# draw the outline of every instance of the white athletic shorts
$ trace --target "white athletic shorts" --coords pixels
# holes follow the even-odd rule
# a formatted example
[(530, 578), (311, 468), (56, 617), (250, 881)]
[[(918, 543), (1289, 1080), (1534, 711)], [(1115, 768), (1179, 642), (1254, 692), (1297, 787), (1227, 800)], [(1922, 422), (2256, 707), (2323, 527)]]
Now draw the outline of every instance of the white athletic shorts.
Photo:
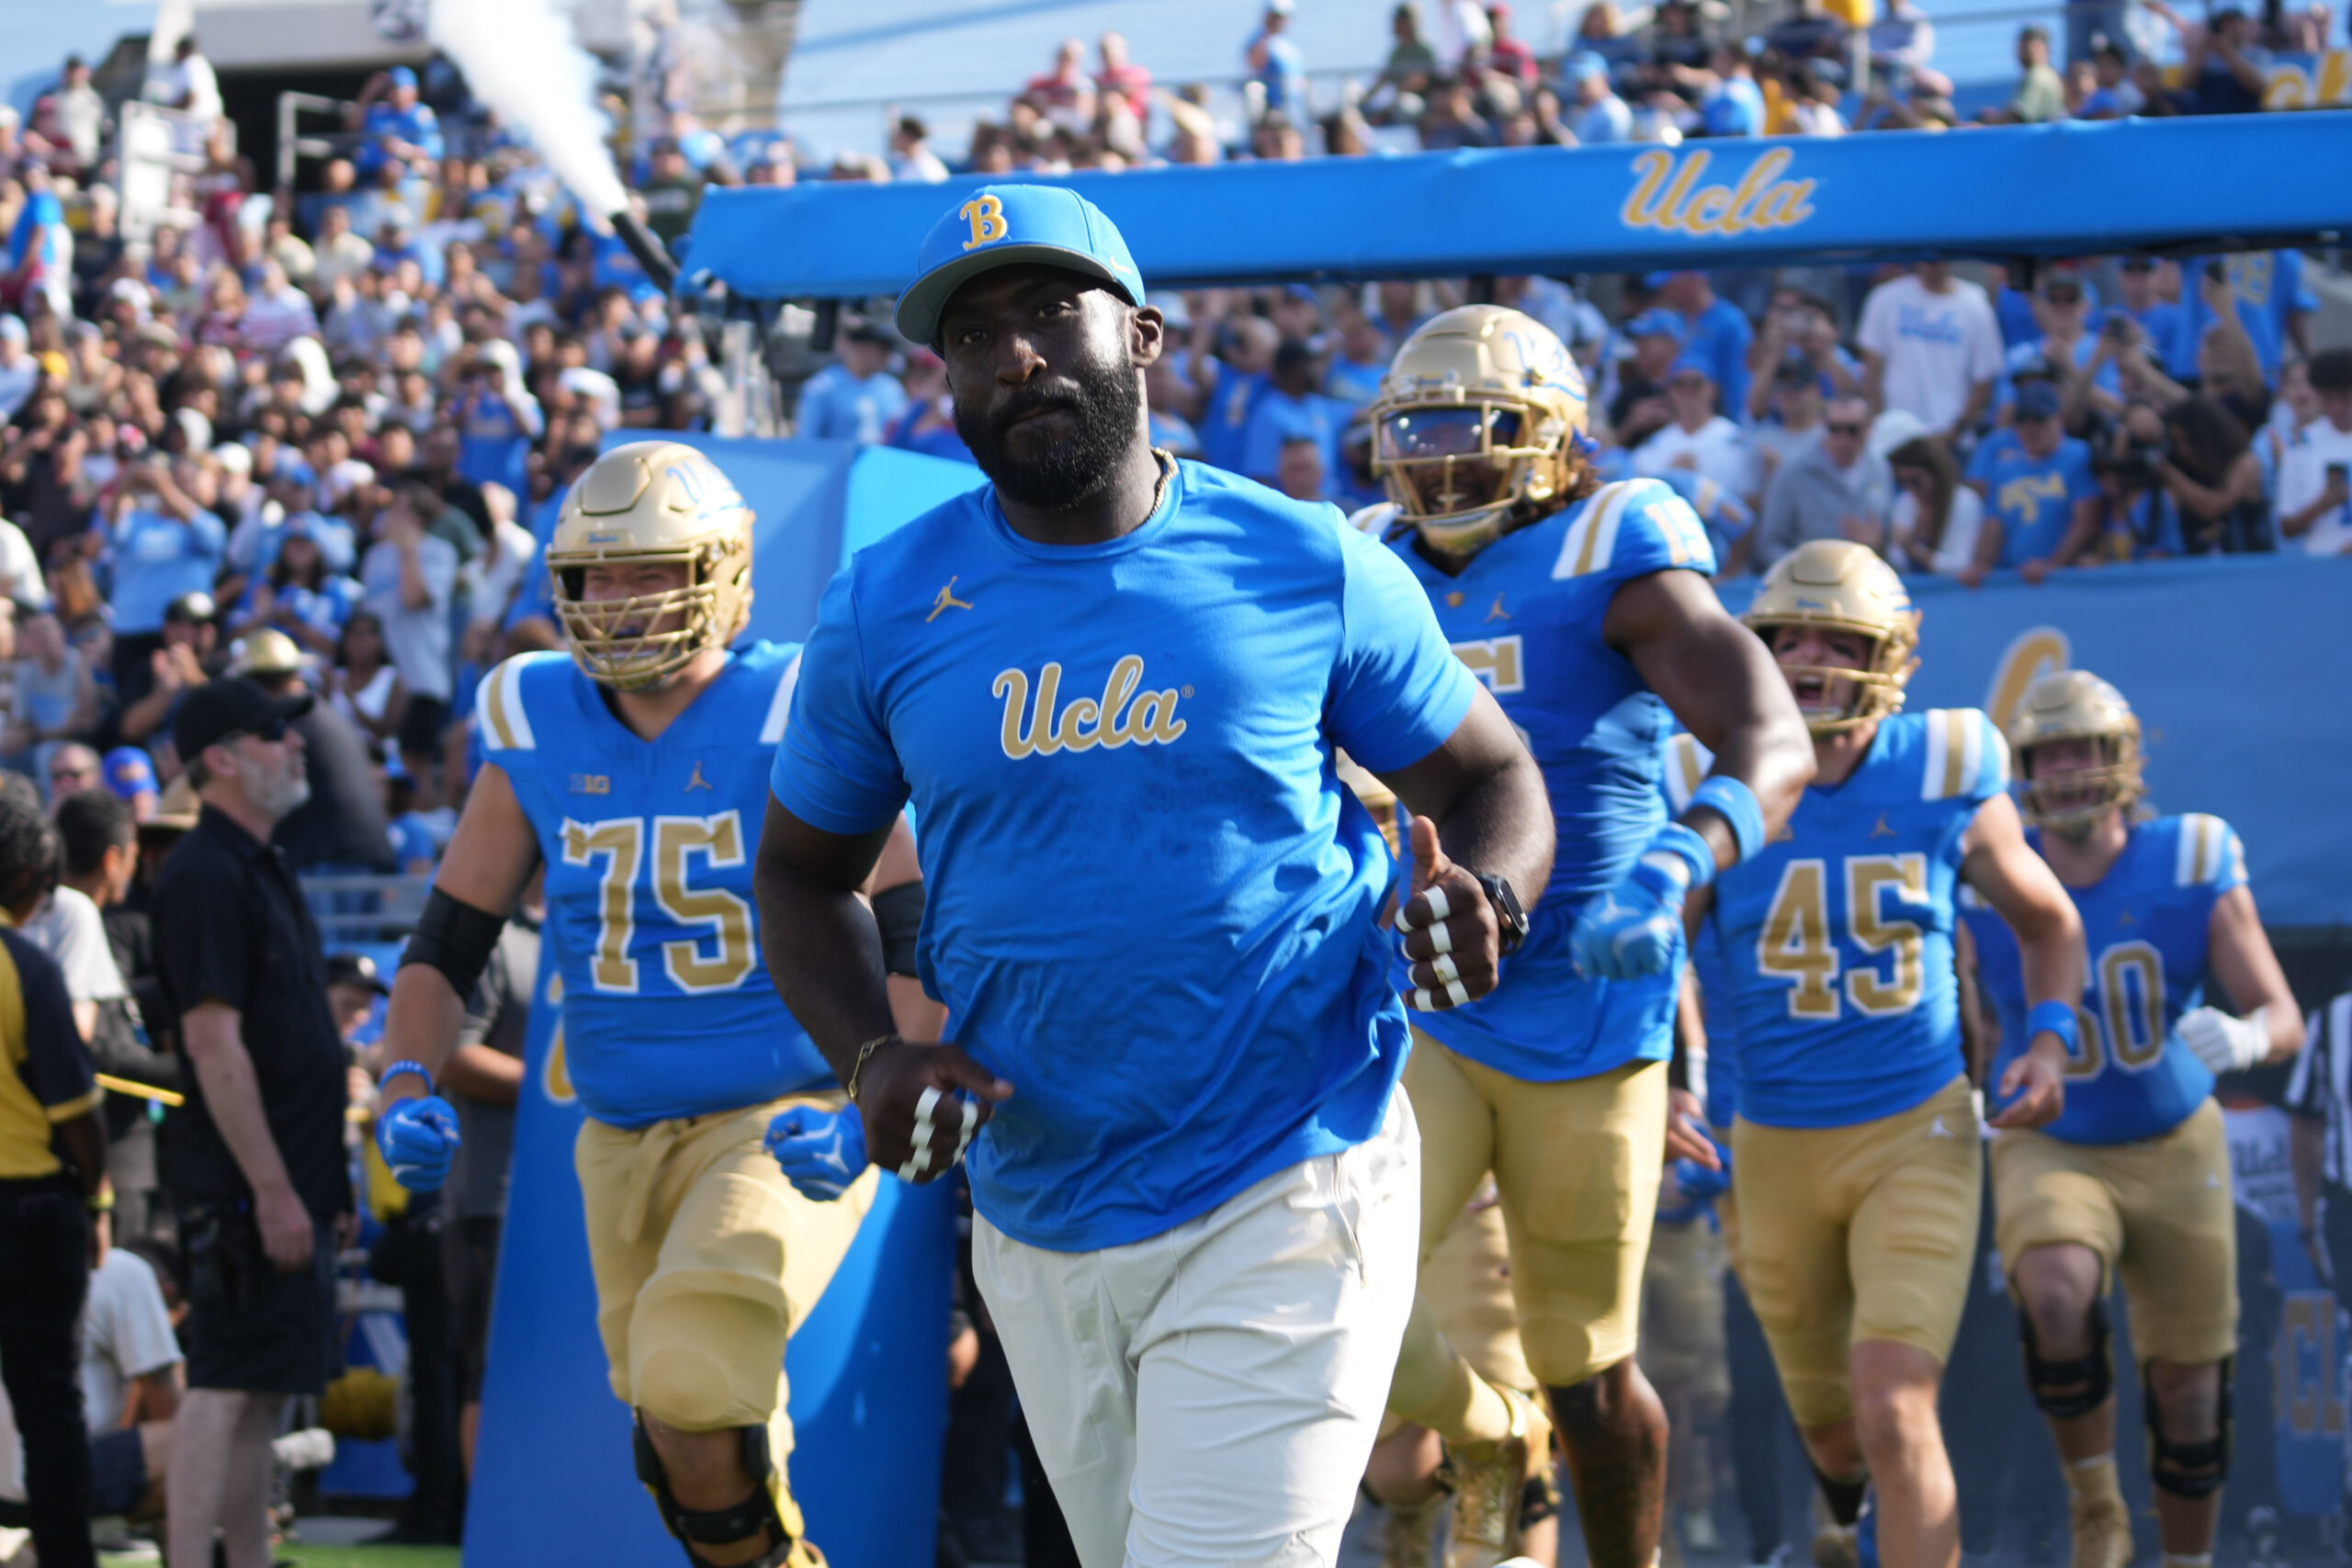
[(1053, 1252), (1012, 1240), (981, 1218), (974, 1224), (974, 1270), (1005, 1348), (1036, 1449), (1086, 1568), (1287, 1568), (1333, 1564), (1375, 1436), (1414, 1292), (1419, 1240), (1419, 1142), (1408, 1101), (1397, 1092), (1381, 1131), (1363, 1145), (1279, 1171), (1203, 1215), (1141, 1243), (1088, 1252)]

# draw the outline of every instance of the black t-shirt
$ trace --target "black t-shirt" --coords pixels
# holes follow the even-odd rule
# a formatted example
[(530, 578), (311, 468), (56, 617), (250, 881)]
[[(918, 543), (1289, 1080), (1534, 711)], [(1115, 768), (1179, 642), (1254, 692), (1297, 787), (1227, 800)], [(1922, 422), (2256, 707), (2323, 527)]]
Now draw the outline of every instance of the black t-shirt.
[(305, 765), (311, 786), (311, 799), (278, 824), (272, 840), (297, 872), (324, 865), (356, 867), (385, 874), (399, 869), (389, 841), (389, 827), (380, 789), (357, 729), (343, 714), (321, 704), (291, 725), (305, 741)]
[[(346, 1061), (326, 995), (324, 961), (318, 931), (282, 852), (257, 840), (220, 811), (207, 805), (197, 825), (172, 852), (157, 879), (152, 926), (164, 1000), (176, 1021), (199, 1003), (215, 1000), (240, 1011), (243, 1045), (251, 1058), (266, 1118), (292, 1184), (314, 1215), (324, 1217), (350, 1210), (351, 1197), (343, 1141)], [(201, 1082), (190, 1062), (185, 1087), (188, 1101), (166, 1122), (165, 1171), (168, 1184), (183, 1201), (249, 1199), (250, 1188), (207, 1110)]]

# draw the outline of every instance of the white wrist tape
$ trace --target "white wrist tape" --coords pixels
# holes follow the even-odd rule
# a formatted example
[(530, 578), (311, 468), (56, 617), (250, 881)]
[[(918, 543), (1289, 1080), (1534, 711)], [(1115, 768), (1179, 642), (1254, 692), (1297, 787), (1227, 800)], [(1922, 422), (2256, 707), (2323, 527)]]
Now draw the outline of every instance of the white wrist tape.
[[(944, 1096), (937, 1087), (927, 1087), (919, 1097), (911, 1134), (910, 1156), (896, 1171), (903, 1180), (915, 1181), (932, 1169), (931, 1144), (935, 1131), (933, 1114)], [(962, 1109), (957, 1145), (946, 1163), (949, 1168), (964, 1157), (976, 1134), (978, 1122), (978, 1107), (976, 1101), (958, 1091), (955, 1098)]]

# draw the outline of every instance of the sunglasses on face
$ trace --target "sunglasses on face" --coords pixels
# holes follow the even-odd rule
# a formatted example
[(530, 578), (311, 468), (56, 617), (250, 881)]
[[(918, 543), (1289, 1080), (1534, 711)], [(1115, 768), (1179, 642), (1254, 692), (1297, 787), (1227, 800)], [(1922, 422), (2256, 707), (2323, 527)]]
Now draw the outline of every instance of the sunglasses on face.
[(274, 718), (264, 723), (234, 733), (223, 739), (224, 742), (243, 737), (247, 737), (270, 744), (277, 743), (284, 739), (289, 728), (288, 722), (281, 718)]
[(2046, 302), (2060, 306), (2070, 306), (2081, 302), (2083, 297), (2079, 290), (2072, 288), (2052, 288), (2044, 291), (2043, 298)]
[(1826, 424), (1826, 433), (1834, 435), (1860, 437), (1865, 432), (1865, 426), (1857, 423), (1845, 423), (1830, 422)]
[(49, 775), (52, 782), (63, 782), (96, 778), (96, 769), (68, 766), (51, 767)]

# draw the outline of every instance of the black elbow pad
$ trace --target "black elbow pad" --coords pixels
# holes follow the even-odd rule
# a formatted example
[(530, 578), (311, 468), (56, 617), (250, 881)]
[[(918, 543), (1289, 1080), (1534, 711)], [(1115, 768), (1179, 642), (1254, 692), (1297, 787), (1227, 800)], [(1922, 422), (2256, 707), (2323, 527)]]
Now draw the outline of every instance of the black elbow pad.
[(491, 913), (455, 899), (435, 886), (429, 892), (424, 910), (401, 956), (401, 968), (415, 963), (430, 965), (445, 975), (461, 1001), (470, 1000), (506, 922), (504, 916)]
[(918, 976), (917, 958), (918, 937), (925, 905), (924, 883), (918, 880), (882, 890), (872, 897), (871, 905), (881, 936), (886, 973), (911, 977)]

